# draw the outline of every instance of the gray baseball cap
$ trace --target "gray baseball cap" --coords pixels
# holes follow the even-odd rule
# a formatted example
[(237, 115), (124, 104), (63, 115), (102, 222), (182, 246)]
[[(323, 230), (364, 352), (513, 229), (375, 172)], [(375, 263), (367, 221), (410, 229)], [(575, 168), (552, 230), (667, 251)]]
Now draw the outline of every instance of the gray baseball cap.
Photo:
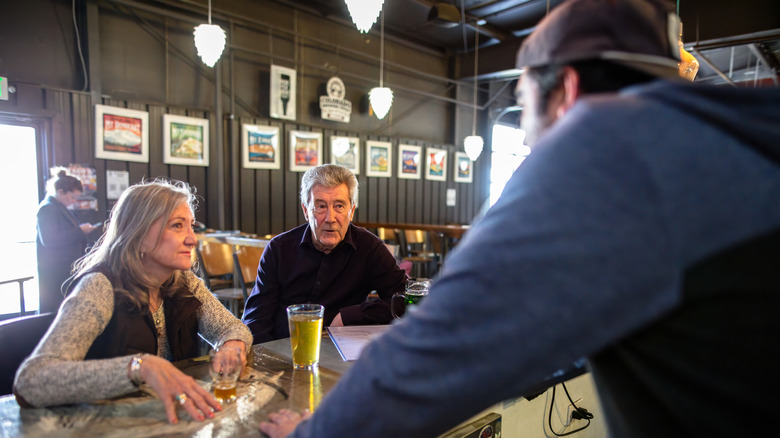
[(672, 4), (661, 0), (568, 0), (553, 10), (523, 43), (518, 53), (516, 63), (517, 68), (539, 67), (555, 63), (559, 64), (596, 59), (611, 61), (659, 77), (678, 78), (679, 49), (677, 44), (679, 21)]

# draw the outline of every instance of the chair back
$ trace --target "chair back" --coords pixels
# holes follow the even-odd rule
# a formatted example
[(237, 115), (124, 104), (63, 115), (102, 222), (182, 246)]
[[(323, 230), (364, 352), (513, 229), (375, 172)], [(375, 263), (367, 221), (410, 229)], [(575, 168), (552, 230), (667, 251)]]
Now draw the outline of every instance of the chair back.
[(236, 270), (236, 276), (238, 277), (245, 299), (248, 299), (248, 289), (252, 288), (256, 278), (259, 262), (263, 252), (264, 248), (246, 245), (237, 245), (234, 255), (234, 263)]
[(206, 239), (199, 239), (196, 249), (196, 253), (200, 267), (199, 269), (201, 277), (208, 289), (213, 291), (219, 289), (230, 287), (234, 284), (230, 277), (234, 272), (233, 249), (232, 245), (214, 240)]
[(22, 361), (30, 355), (53, 321), (55, 313), (45, 313), (38, 315), (31, 315), (7, 320), (0, 322), (0, 343), (2, 350), (0, 357), (0, 395), (8, 394), (12, 392), (13, 381), (17, 370)]

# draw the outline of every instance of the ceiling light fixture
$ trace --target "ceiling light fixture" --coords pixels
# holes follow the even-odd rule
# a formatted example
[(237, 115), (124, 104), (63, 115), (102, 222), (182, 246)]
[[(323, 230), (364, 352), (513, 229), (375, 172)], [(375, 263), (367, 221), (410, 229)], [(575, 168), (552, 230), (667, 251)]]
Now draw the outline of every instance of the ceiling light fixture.
[(209, 67), (213, 67), (220, 57), (225, 47), (226, 39), (226, 33), (220, 26), (211, 24), (211, 0), (208, 1), (208, 24), (200, 24), (194, 28), (194, 40), (197, 51), (203, 62)]
[(367, 33), (376, 21), (382, 9), (383, 3), (384, 0), (345, 0), (349, 12), (354, 23), (359, 31), (363, 33)]
[(479, 23), (477, 23), (475, 28), (476, 32), (475, 37), (475, 50), (473, 79), (473, 100), (474, 104), (473, 111), (472, 135), (468, 136), (464, 139), (464, 148), (467, 155), (471, 161), (476, 161), (483, 149), (484, 142), (481, 136), (476, 135), (477, 102), (477, 88), (478, 66), (478, 57)]
[(384, 14), (382, 14), (380, 28), (380, 82), (379, 87), (372, 88), (369, 92), (369, 100), (375, 114), (378, 119), (383, 119), (388, 112), (392, 104), (393, 94), (391, 89), (383, 86), (383, 67), (384, 45), (384, 41), (383, 37), (384, 33)]

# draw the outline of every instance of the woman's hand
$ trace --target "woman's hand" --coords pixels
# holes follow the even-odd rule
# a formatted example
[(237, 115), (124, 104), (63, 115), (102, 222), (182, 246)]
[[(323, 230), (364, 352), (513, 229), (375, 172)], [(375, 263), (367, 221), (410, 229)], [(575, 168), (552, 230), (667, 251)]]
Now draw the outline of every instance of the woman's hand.
[(260, 431), (272, 438), (284, 438), (291, 434), (295, 429), (299, 423), (311, 417), (311, 412), (305, 410), (302, 415), (286, 409), (282, 409), (274, 413), (269, 414), (269, 422), (261, 422), (259, 426)]
[(153, 355), (144, 355), (140, 370), (142, 379), (154, 389), (164, 406), (169, 423), (178, 423), (176, 411), (177, 405), (181, 405), (190, 415), (194, 419), (198, 421), (214, 417), (213, 411), (221, 411), (222, 407), (212, 396), (208, 391), (198, 385), (195, 380), (178, 369), (169, 361)]
[(240, 349), (241, 353), (241, 367), (242, 369), (246, 366), (247, 362), (247, 355), (246, 346), (244, 342), (239, 340), (227, 340), (219, 349), (226, 348), (236, 348)]

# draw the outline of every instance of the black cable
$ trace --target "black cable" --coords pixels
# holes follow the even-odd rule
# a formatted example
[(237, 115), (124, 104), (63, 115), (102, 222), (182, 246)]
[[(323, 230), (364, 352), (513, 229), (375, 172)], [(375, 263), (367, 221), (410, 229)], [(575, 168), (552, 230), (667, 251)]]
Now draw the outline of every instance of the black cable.
[(568, 398), (575, 411), (581, 415), (583, 419), (587, 420), (587, 424), (577, 429), (567, 432), (559, 434), (553, 430), (551, 421), (555, 397), (555, 390), (556, 392), (555, 384), (552, 388), (552, 393), (550, 403), (550, 408), (548, 418), (548, 425), (552, 433), (557, 436), (565, 436), (570, 435), (583, 430), (590, 425), (590, 421), (593, 416), (592, 414), (583, 408), (577, 407), (571, 398), (566, 387), (564, 383), (561, 383)]

